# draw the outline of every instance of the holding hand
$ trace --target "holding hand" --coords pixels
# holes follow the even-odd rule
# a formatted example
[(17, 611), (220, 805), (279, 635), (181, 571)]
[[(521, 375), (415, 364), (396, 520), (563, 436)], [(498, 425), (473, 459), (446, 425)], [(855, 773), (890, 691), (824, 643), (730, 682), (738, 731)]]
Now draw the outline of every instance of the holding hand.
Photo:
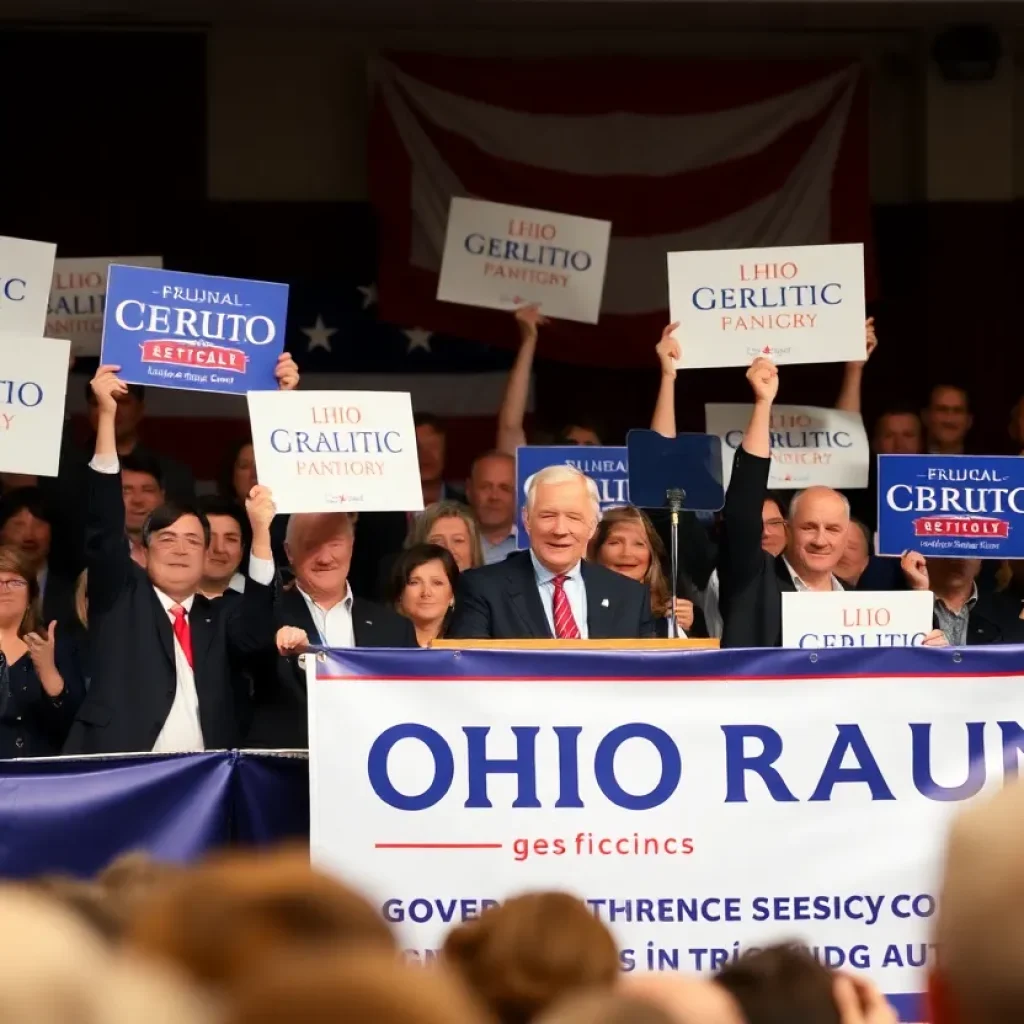
[(275, 641), (279, 654), (286, 656), (303, 653), (309, 648), (308, 638), (306, 632), (300, 628), (289, 626), (283, 626), (277, 632)]
[(674, 600), (674, 614), (678, 625), (684, 632), (688, 632), (693, 625), (694, 619), (694, 607), (693, 602), (682, 598), (676, 597)]
[(901, 568), (911, 590), (930, 590), (929, 575), (926, 560), (919, 552), (906, 551), (901, 558)]
[(36, 671), (44, 689), (50, 697), (57, 697), (64, 691), (64, 682), (55, 664), (55, 638), (56, 620), (49, 624), (46, 634), (32, 633), (26, 634), (23, 638)]
[(537, 342), (540, 327), (549, 324), (549, 319), (541, 314), (539, 304), (532, 304), (515, 310), (515, 317), (518, 324), (522, 342)]
[(677, 362), (681, 357), (681, 347), (678, 341), (673, 335), (680, 325), (679, 321), (670, 324), (663, 330), (661, 338), (656, 347), (656, 352), (659, 358), (663, 376), (675, 379), (677, 372)]
[(763, 356), (757, 356), (745, 375), (754, 393), (755, 403), (771, 404), (775, 399), (778, 389), (778, 369), (772, 360)]
[(274, 372), (278, 385), (279, 390), (286, 391), (295, 390), (298, 386), (300, 377), (297, 365), (290, 353), (282, 352), (278, 357)]
[(91, 389), (96, 399), (99, 410), (112, 415), (116, 413), (117, 403), (117, 398), (127, 394), (128, 386), (115, 375), (121, 368), (117, 365), (100, 365), (97, 370), (91, 382)]
[(272, 520), (277, 512), (271, 490), (264, 486), (258, 484), (252, 488), (246, 501), (246, 511), (254, 533), (269, 533)]
[(943, 631), (939, 629), (933, 629), (927, 634), (922, 641), (922, 646), (937, 647), (949, 647), (950, 643)]

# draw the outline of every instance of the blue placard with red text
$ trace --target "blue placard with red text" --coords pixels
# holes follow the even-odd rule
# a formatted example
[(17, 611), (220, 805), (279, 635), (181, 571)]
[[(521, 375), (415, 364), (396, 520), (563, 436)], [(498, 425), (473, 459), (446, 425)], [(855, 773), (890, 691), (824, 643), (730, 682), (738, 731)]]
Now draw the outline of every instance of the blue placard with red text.
[(121, 366), (119, 377), (126, 382), (159, 387), (236, 394), (277, 388), (273, 370), (284, 347), (289, 287), (283, 284), (202, 275), (113, 264), (109, 271), (100, 363)]
[(897, 556), (910, 549), (929, 557), (1002, 559), (1024, 558), (1024, 459), (1013, 456), (882, 455), (878, 457), (878, 526), (879, 554)]

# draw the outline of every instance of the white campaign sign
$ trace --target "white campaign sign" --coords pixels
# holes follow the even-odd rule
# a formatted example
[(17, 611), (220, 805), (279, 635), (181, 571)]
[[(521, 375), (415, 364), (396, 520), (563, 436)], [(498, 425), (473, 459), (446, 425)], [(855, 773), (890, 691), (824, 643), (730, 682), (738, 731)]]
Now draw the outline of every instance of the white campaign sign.
[(58, 473), (63, 428), (70, 345), (68, 341), (0, 332), (0, 361), (5, 379), (0, 382), (0, 471), (55, 477)]
[[(842, 488), (862, 488), (868, 486), (870, 457), (868, 440), (861, 414), (807, 406), (775, 405), (772, 410), (771, 433), (771, 467), (768, 487), (775, 489), (800, 489), (814, 485)], [(736, 450), (740, 444), (752, 411), (752, 405), (733, 403), (707, 403), (705, 407), (707, 433), (719, 436), (722, 440), (723, 484), (728, 487)]]
[(279, 513), (362, 511), (422, 510), (423, 504), (410, 394), (397, 392), (337, 391), (250, 391), (247, 396), (259, 482), (271, 488)]
[(56, 244), (0, 236), (0, 332), (9, 332), (37, 338), (44, 333), (47, 313), (47, 305), (56, 252)]
[(776, 363), (845, 362), (866, 358), (863, 246), (857, 244), (668, 253), (670, 320), (681, 322), (681, 367), (748, 366), (756, 355), (770, 356)]
[[(817, 667), (806, 664), (803, 652), (778, 652), (770, 657), (812, 676), (765, 678), (767, 652), (679, 655), (536, 654), (498, 651), (330, 652), (309, 661), (312, 858), (364, 890), (396, 929), (401, 945), (423, 960), (434, 956), (450, 926), (524, 890), (564, 889), (579, 895), (615, 933), (624, 970), (715, 968), (748, 946), (789, 939), (808, 942), (827, 965), (863, 971), (889, 994), (921, 994), (942, 844), (950, 818), (979, 793), (1000, 786), (1020, 747), (1024, 678), (1005, 673), (1014, 662), (1002, 659), (987, 674), (959, 669), (943, 676), (953, 654), (920, 648), (893, 652), (819, 652)], [(874, 674), (899, 657), (907, 675)]]
[(111, 263), (160, 269), (163, 265), (162, 257), (84, 258), (59, 258), (55, 262), (46, 321), (46, 333), (49, 337), (70, 339), (75, 356), (96, 356), (100, 355), (108, 270)]
[(894, 591), (876, 592), (854, 591), (782, 593), (783, 647), (813, 648), (900, 647), (920, 645), (928, 632), (932, 629), (934, 596), (931, 591)]
[(591, 323), (598, 323), (611, 226), (610, 222), (471, 199), (452, 198), (437, 294), (439, 300), (475, 306), (511, 310), (530, 304), (539, 304), (545, 316)]

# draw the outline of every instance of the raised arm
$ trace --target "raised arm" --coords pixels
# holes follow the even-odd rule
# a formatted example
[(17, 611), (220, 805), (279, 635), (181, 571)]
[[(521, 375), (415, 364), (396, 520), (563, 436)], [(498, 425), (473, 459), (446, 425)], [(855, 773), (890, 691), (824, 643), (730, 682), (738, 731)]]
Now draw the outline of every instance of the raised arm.
[(668, 438), (674, 438), (677, 434), (675, 408), (676, 360), (680, 358), (681, 351), (679, 343), (673, 335), (680, 325), (676, 322), (668, 325), (663, 331), (661, 338), (656, 347), (661, 369), (660, 383), (651, 425), (651, 429)]
[(845, 364), (843, 380), (835, 406), (836, 410), (856, 413), (861, 413), (861, 398), (863, 373), (867, 361), (877, 346), (877, 340), (874, 327), (874, 317), (865, 320), (866, 351), (865, 360), (852, 361)]
[(242, 598), (233, 609), (227, 622), (227, 637), (232, 654), (245, 656), (255, 654), (268, 649), (274, 638), (273, 605), (275, 570), (271, 545), (270, 527), (276, 511), (271, 491), (266, 487), (258, 485), (253, 487), (246, 501), (246, 509), (252, 532), (252, 541), (248, 570), (248, 577)]
[(506, 388), (498, 418), (498, 426), (496, 446), (498, 450), (514, 456), (517, 448), (526, 444), (524, 422), (532, 369), (540, 328), (548, 322), (540, 313), (538, 306), (532, 305), (517, 310), (515, 314), (521, 338), (520, 347), (507, 381)]

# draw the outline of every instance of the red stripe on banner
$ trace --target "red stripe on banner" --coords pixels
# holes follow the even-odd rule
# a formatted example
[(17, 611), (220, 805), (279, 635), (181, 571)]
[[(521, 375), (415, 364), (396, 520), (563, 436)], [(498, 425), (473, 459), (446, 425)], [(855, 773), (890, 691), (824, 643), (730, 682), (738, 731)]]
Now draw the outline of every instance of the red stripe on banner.
[(849, 62), (714, 60), (655, 60), (622, 56), (519, 59), (462, 57), (405, 52), (384, 55), (403, 72), (431, 86), (503, 108), (536, 114), (598, 115), (621, 112), (649, 115), (683, 115), (719, 112), (781, 96), (849, 67)]
[(796, 124), (769, 145), (751, 154), (671, 175), (586, 175), (555, 171), (525, 163), (492, 157), (460, 133), (443, 129), (415, 109), (420, 125), (469, 194), (493, 201), (612, 221), (615, 237), (652, 236), (697, 228), (725, 218), (780, 189), (821, 131), (843, 94), (839, 89), (827, 105), (812, 118)]

